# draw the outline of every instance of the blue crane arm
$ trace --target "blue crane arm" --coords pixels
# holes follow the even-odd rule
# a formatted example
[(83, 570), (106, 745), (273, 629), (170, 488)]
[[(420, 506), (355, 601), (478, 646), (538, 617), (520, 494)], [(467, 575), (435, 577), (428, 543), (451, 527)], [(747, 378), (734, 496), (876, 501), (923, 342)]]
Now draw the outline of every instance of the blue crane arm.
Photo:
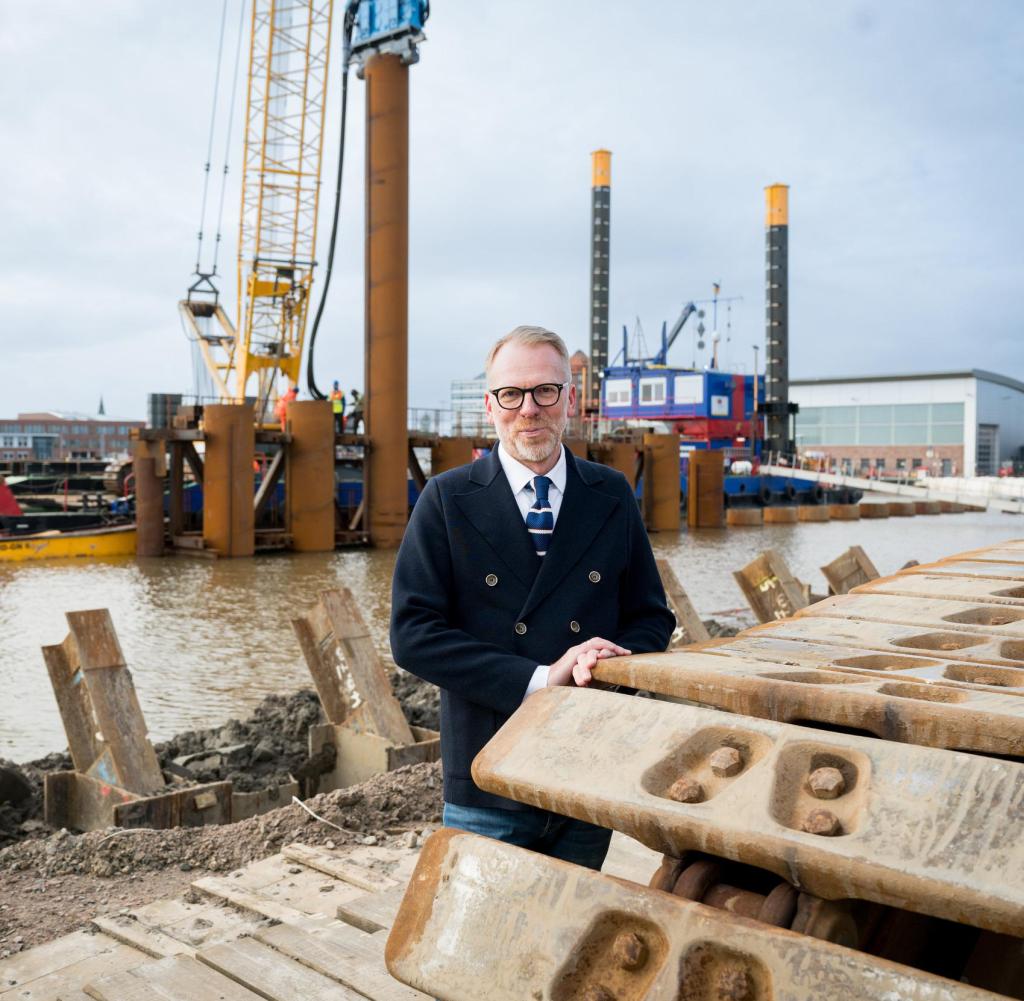
[(662, 365), (667, 364), (667, 354), (670, 349), (689, 318), (693, 313), (697, 311), (697, 306), (692, 302), (688, 302), (683, 308), (679, 316), (673, 325), (666, 338), (663, 346), (656, 357), (656, 363)]

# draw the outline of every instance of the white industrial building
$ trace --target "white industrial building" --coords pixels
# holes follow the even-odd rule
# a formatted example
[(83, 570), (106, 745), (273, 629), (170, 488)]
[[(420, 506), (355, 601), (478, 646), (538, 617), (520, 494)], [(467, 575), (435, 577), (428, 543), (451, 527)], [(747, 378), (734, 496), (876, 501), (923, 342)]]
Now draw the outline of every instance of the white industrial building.
[(1024, 382), (980, 369), (951, 372), (798, 380), (790, 381), (790, 399), (801, 408), (795, 418), (795, 438), (799, 453), (825, 456), (848, 473), (923, 469), (931, 476), (996, 476), (1001, 466), (1024, 460)]

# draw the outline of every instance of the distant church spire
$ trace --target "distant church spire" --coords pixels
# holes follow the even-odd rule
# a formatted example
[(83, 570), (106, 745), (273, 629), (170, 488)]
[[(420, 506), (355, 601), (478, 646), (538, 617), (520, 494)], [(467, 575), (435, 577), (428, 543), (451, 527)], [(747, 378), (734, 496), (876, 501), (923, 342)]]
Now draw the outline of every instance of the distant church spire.
[(98, 416), (105, 416), (105, 409), (102, 394), (99, 401), (98, 410)]

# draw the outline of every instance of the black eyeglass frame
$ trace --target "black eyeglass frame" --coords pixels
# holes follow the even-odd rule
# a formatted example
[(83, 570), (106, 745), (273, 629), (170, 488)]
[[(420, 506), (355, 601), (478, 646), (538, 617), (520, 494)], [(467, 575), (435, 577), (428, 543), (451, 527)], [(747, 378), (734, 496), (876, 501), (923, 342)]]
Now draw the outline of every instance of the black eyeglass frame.
[[(497, 404), (502, 410), (519, 410), (525, 402), (527, 394), (531, 396), (536, 406), (546, 408), (554, 406), (560, 401), (562, 391), (568, 386), (568, 382), (558, 383), (545, 382), (529, 388), (510, 386), (499, 387), (488, 391), (494, 397)], [(548, 404), (539, 403), (535, 392), (543, 387), (557, 387), (558, 392), (555, 400)], [(499, 394), (507, 390), (515, 390), (521, 393), (521, 398), (518, 404), (511, 406), (506, 406), (499, 400)]]

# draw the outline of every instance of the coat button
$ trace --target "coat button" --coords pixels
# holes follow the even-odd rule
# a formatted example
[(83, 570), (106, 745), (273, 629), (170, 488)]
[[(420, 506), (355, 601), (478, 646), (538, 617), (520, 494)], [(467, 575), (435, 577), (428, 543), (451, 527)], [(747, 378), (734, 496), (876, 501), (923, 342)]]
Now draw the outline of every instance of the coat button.
[(601, 581), (601, 575), (597, 570), (593, 570), (589, 572), (588, 577), (591, 582), (595, 584)]
[(485, 582), (488, 586), (492, 587), (496, 586), (498, 582), (498, 578), (495, 574), (491, 573), (485, 577)]
[(579, 633), (581, 628), (579, 623), (575, 620), (571, 620), (569, 626), (570, 630), (574, 633)]
[(515, 632), (519, 635), (524, 635), (527, 631), (527, 627), (525, 623), (521, 622), (517, 622), (515, 625)]

